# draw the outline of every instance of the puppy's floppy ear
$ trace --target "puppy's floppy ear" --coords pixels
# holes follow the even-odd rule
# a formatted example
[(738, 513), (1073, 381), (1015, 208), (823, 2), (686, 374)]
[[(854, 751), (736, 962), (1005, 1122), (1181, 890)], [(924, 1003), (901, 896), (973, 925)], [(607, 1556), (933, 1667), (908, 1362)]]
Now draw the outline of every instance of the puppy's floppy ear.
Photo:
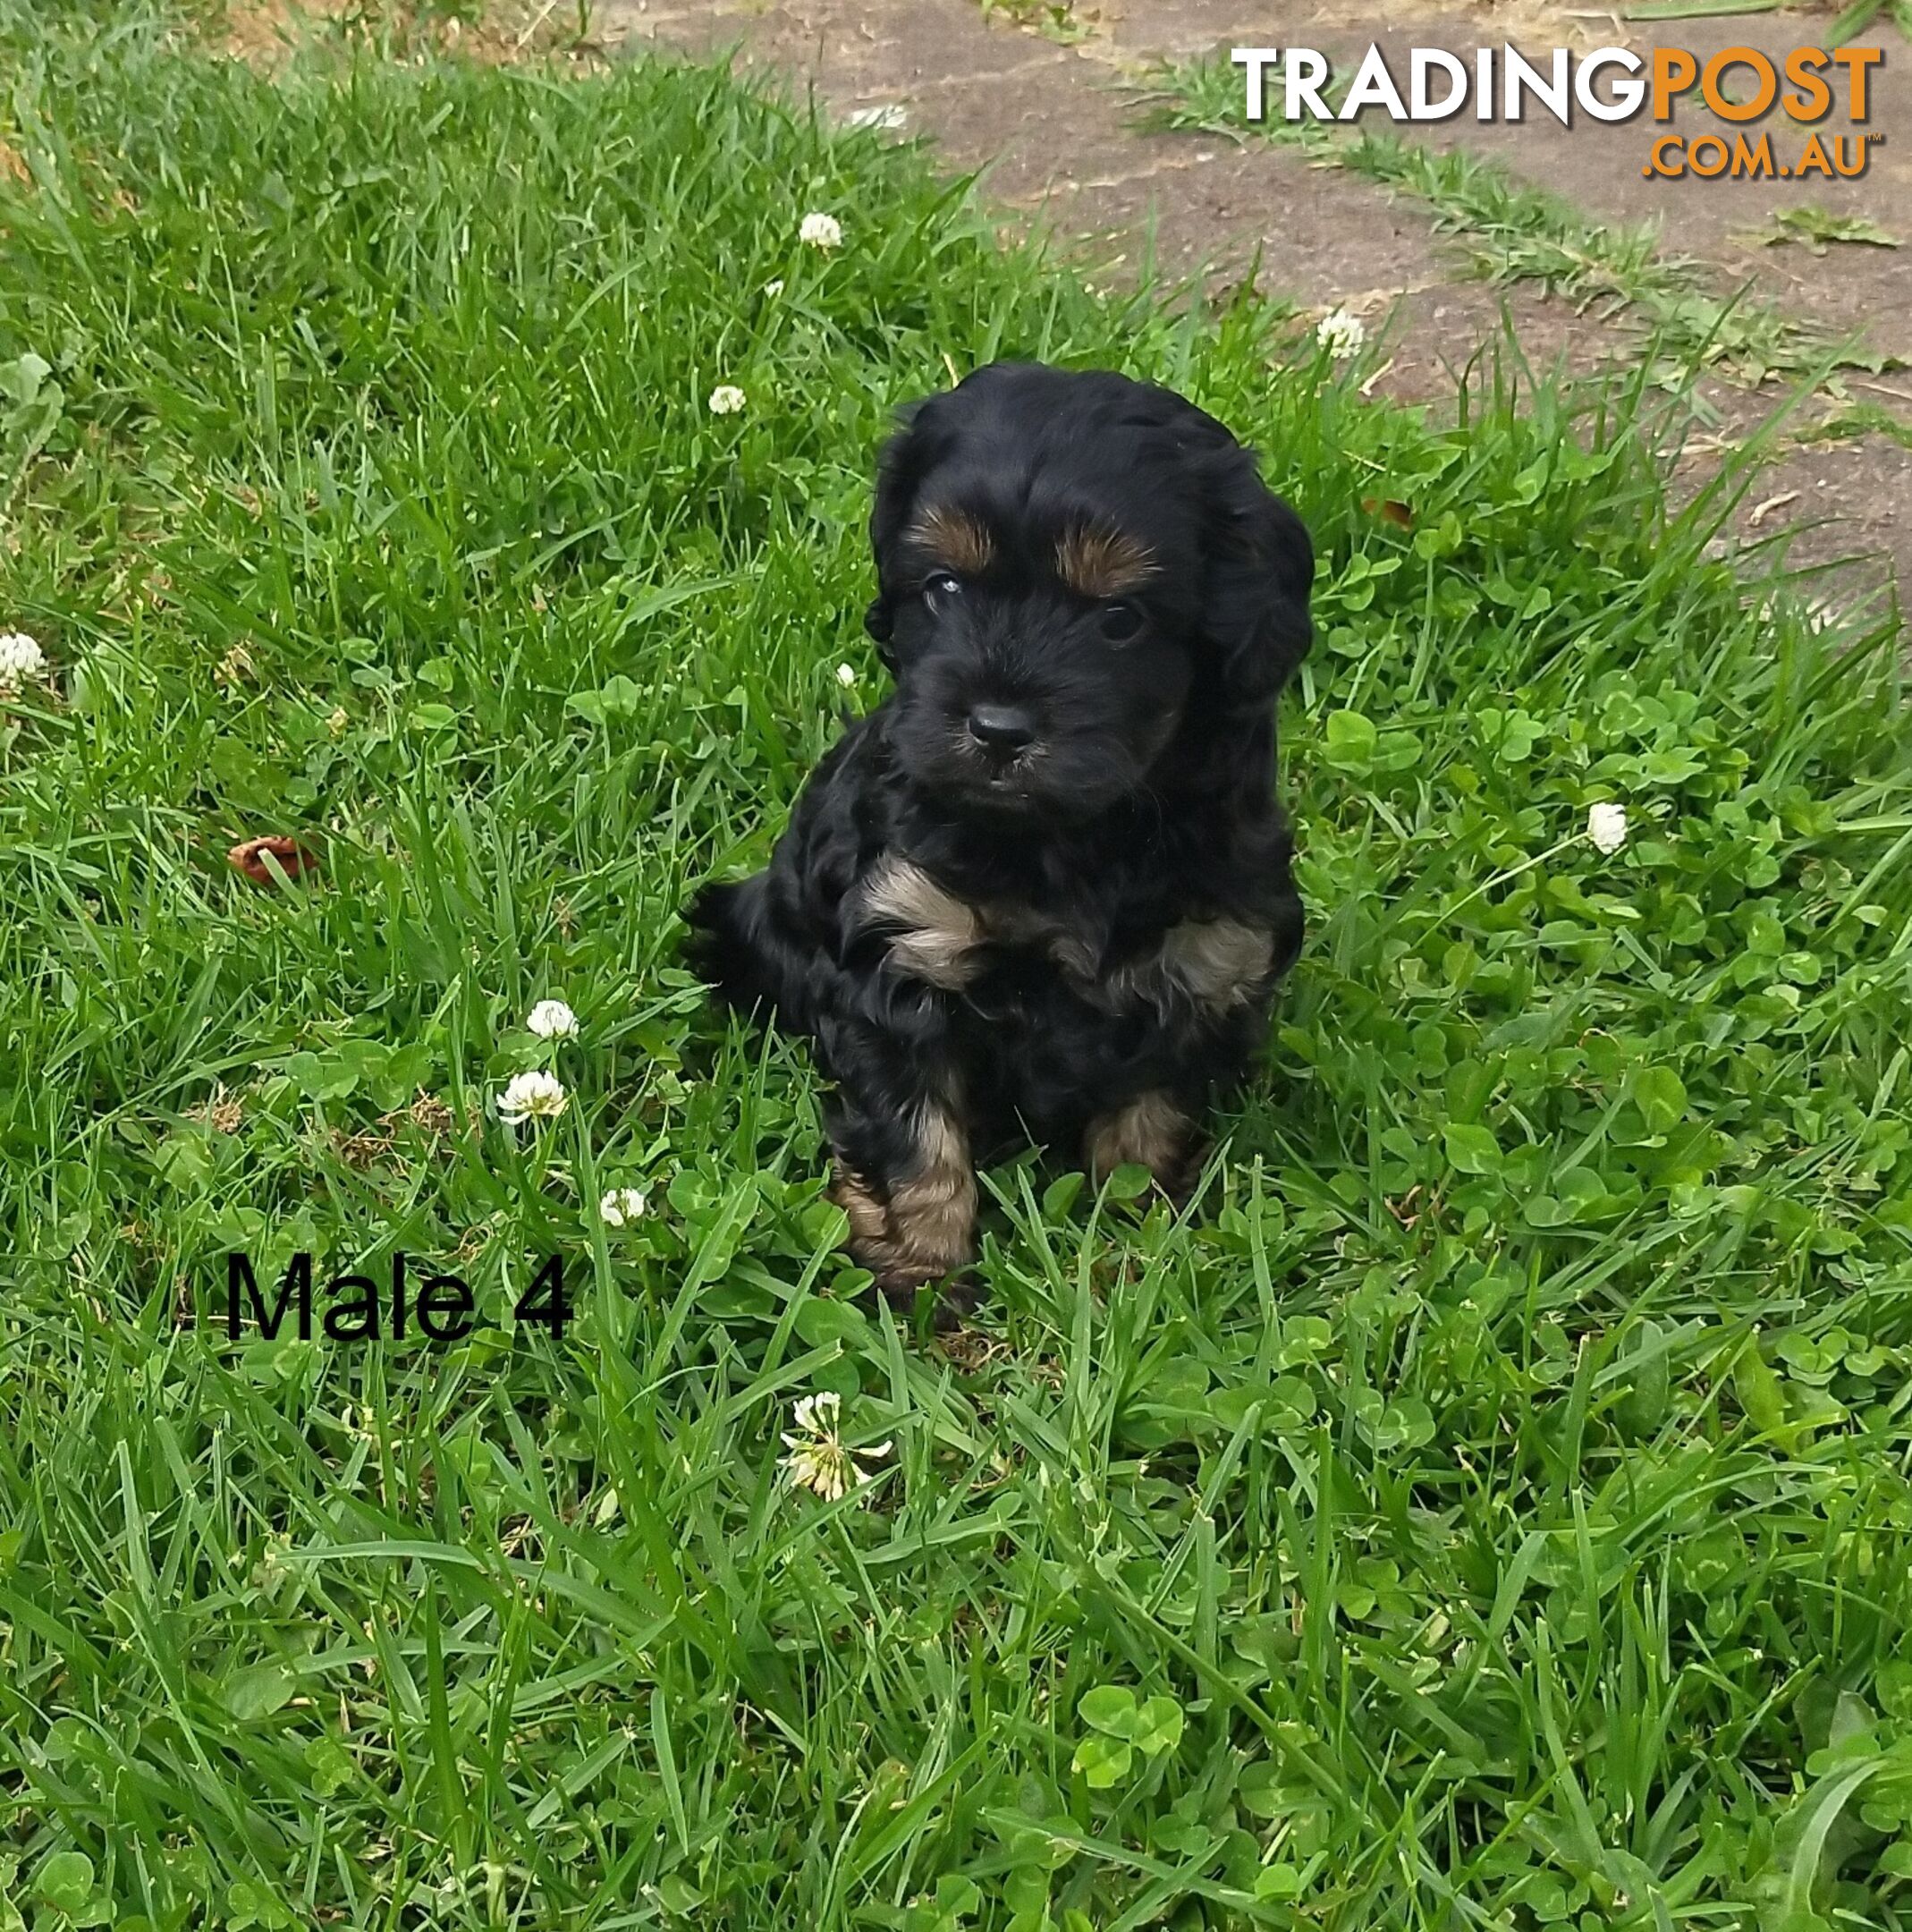
[(887, 566), (912, 509), (930, 455), (926, 427), (919, 419), (927, 404), (920, 402), (906, 405), (898, 412), (898, 427), (881, 452), (868, 530), (878, 577), (878, 596), (865, 611), (865, 629), (879, 647), (879, 654), (893, 671), (895, 664), (887, 647), (892, 634), (896, 589)]
[(1262, 711), (1271, 705), (1310, 648), (1312, 634), (1308, 604), (1315, 567), (1311, 538), (1298, 513), (1262, 482), (1253, 453), (1233, 444), (1210, 461), (1207, 537), (1209, 554), (1203, 615), (1204, 629), (1219, 652), (1223, 695), (1231, 710)]

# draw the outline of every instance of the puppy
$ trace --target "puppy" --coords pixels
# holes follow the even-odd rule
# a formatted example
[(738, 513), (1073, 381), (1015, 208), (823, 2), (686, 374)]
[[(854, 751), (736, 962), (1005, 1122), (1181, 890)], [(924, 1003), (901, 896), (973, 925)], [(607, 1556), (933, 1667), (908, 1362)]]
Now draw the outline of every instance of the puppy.
[(974, 1256), (977, 1157), (1018, 1131), (1079, 1150), (1091, 1174), (1138, 1162), (1172, 1195), (1191, 1181), (1198, 1121), (1215, 1090), (1239, 1078), (1265, 1034), (1270, 996), (1300, 946), (1303, 911), (1290, 877), (1291, 835), (1273, 795), (1276, 698), (1309, 645), (1313, 550), (1302, 521), (1260, 481), (1255, 459), (1222, 425), (1176, 394), (1115, 375), (1003, 363), (914, 408), (882, 455), (870, 528), (880, 590), (865, 620), (896, 681), (895, 694), (848, 730), (810, 777), (766, 872), (705, 890), (690, 911), (694, 962), (725, 1001), (808, 1035), (834, 1089), (827, 1121), (853, 1254), (893, 1299), (960, 1270)]

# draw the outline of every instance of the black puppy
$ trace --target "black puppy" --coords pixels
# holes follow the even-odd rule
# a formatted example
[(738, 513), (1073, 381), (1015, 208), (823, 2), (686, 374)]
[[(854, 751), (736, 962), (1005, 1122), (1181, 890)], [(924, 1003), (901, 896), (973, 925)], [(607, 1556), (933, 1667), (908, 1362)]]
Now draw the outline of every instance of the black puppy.
[(1216, 421), (1172, 393), (1111, 374), (998, 363), (916, 408), (883, 453), (870, 530), (881, 590), (865, 619), (897, 682), (896, 694), (848, 730), (811, 776), (766, 872), (705, 890), (690, 912), (698, 969), (740, 1011), (764, 1002), (784, 1027), (809, 1034), (836, 1089), (828, 1122), (853, 1252), (893, 1297), (960, 1267), (973, 1256), (977, 1155), (1017, 1130), (1080, 1148), (1091, 1173), (1139, 1162), (1172, 1193), (1189, 1181), (1198, 1118), (1216, 1087), (1237, 1079), (1265, 1031), (1268, 1000), (1301, 942), (1289, 829), (1273, 797), (1275, 699), (1308, 646), (1313, 553), (1304, 524), (1261, 483), (1254, 458)]

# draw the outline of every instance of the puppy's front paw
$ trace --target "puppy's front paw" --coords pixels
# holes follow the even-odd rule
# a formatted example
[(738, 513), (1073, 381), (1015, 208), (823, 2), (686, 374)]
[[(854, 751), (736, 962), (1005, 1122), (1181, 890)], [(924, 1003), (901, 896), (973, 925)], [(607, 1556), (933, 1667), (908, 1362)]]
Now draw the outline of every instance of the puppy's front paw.
[(1193, 1121), (1176, 1101), (1163, 1090), (1147, 1091), (1091, 1122), (1085, 1135), (1083, 1155), (1089, 1175), (1098, 1183), (1119, 1166), (1136, 1164), (1147, 1169), (1156, 1187), (1172, 1201), (1181, 1203), (1191, 1191), (1197, 1173)]
[[(923, 1284), (940, 1282), (966, 1267), (973, 1258), (977, 1185), (968, 1166), (931, 1169), (894, 1184), (885, 1194), (870, 1180), (840, 1160), (834, 1165), (831, 1198), (847, 1212), (850, 1224), (849, 1246), (853, 1258), (874, 1275), (876, 1289), (893, 1303), (908, 1306)], [(944, 1290), (947, 1298), (967, 1306), (974, 1294), (960, 1282)]]

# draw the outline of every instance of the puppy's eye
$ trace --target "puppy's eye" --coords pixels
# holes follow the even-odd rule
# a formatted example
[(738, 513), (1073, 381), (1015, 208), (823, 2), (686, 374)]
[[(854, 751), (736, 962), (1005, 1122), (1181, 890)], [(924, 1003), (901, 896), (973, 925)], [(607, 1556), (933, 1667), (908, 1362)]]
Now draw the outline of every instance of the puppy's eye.
[(932, 604), (960, 596), (964, 588), (961, 580), (952, 573), (945, 571), (939, 571), (931, 573), (923, 582), (922, 594), (926, 600)]
[(1113, 602), (1104, 606), (1100, 614), (1099, 627), (1104, 639), (1113, 643), (1120, 644), (1133, 640), (1139, 633), (1143, 625), (1142, 613), (1135, 605), (1124, 602)]

